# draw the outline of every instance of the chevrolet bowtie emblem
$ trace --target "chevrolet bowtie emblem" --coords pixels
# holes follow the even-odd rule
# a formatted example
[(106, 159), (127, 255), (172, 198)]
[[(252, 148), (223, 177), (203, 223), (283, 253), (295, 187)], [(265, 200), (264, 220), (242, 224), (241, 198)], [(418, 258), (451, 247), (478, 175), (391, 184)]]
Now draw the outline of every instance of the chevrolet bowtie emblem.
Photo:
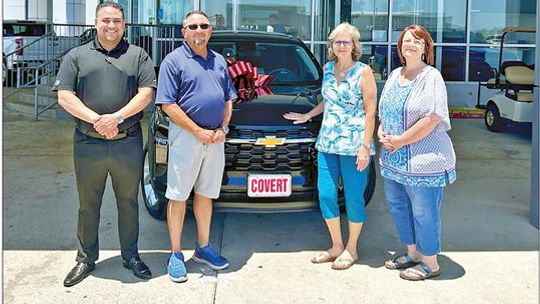
[(283, 145), (285, 142), (286, 138), (277, 138), (274, 136), (267, 136), (264, 138), (258, 138), (255, 143), (255, 145), (263, 145), (266, 147), (274, 147), (277, 145)]

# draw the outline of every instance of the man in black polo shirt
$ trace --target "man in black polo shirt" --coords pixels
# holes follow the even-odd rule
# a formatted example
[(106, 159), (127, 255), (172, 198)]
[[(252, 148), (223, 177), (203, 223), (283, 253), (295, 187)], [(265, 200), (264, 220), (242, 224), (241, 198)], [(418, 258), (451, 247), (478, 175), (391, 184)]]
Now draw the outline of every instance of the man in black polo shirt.
[(156, 84), (154, 68), (151, 60), (143, 49), (129, 44), (122, 39), (125, 27), (123, 11), (121, 6), (113, 2), (105, 2), (97, 6), (95, 24), (97, 36), (94, 41), (71, 50), (64, 58), (53, 89), (58, 91), (59, 104), (75, 117), (77, 122), (74, 138), (74, 159), (79, 199), (78, 224), (77, 232), (78, 244), (77, 264), (64, 280), (64, 286), (69, 287), (81, 282), (95, 267), (95, 262), (98, 258), (98, 231), (102, 198), (108, 174), (110, 173), (117, 203), (119, 236), (124, 267), (131, 269), (136, 276), (148, 280), (152, 275), (149, 269), (139, 257), (137, 245), (139, 228), (137, 198), (143, 163), (142, 133), (139, 121), (142, 117), (142, 111), (151, 101)]

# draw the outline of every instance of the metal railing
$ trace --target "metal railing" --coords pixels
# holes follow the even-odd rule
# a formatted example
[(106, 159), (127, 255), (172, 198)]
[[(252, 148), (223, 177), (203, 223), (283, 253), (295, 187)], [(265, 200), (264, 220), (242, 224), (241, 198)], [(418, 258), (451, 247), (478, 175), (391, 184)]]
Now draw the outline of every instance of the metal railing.
[[(33, 89), (34, 109), (34, 118), (37, 119), (41, 114), (57, 104), (57, 96), (51, 92), (51, 88), (56, 78), (62, 59), (70, 49), (93, 40), (96, 34), (94, 27), (90, 25), (52, 24), (46, 28), (50, 30), (42, 37), (25, 40), (27, 44), (21, 45), (3, 56), (4, 67), (4, 77), (3, 82), (4, 88), (10, 88), (4, 91), (4, 100), (25, 89)], [(142, 47), (152, 59), (155, 66), (159, 66), (166, 55), (180, 45), (183, 40), (179, 25), (155, 25), (127, 24), (124, 37), (129, 43)]]

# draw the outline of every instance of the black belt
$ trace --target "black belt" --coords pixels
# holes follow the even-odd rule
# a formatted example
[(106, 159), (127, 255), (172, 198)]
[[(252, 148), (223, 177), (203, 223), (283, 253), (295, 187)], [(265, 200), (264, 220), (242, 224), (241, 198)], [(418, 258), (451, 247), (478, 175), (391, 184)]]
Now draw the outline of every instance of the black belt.
[(82, 133), (90, 137), (105, 140), (116, 140), (124, 138), (128, 135), (128, 132), (135, 128), (138, 128), (140, 124), (138, 123), (137, 123), (123, 130), (118, 132), (116, 136), (112, 138), (108, 138), (95, 131), (92, 129), (87, 128), (83, 125), (79, 125), (75, 128)]

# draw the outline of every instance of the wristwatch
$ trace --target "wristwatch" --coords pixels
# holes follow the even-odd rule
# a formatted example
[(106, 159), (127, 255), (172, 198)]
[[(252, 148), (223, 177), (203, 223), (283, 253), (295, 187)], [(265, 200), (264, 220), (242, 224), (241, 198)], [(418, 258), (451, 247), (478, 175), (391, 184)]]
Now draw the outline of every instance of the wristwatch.
[(229, 132), (229, 127), (228, 125), (224, 125), (221, 127), (223, 131), (225, 134), (226, 136)]
[(115, 117), (116, 120), (118, 124), (120, 124), (124, 122), (124, 117), (119, 113), (117, 113)]

